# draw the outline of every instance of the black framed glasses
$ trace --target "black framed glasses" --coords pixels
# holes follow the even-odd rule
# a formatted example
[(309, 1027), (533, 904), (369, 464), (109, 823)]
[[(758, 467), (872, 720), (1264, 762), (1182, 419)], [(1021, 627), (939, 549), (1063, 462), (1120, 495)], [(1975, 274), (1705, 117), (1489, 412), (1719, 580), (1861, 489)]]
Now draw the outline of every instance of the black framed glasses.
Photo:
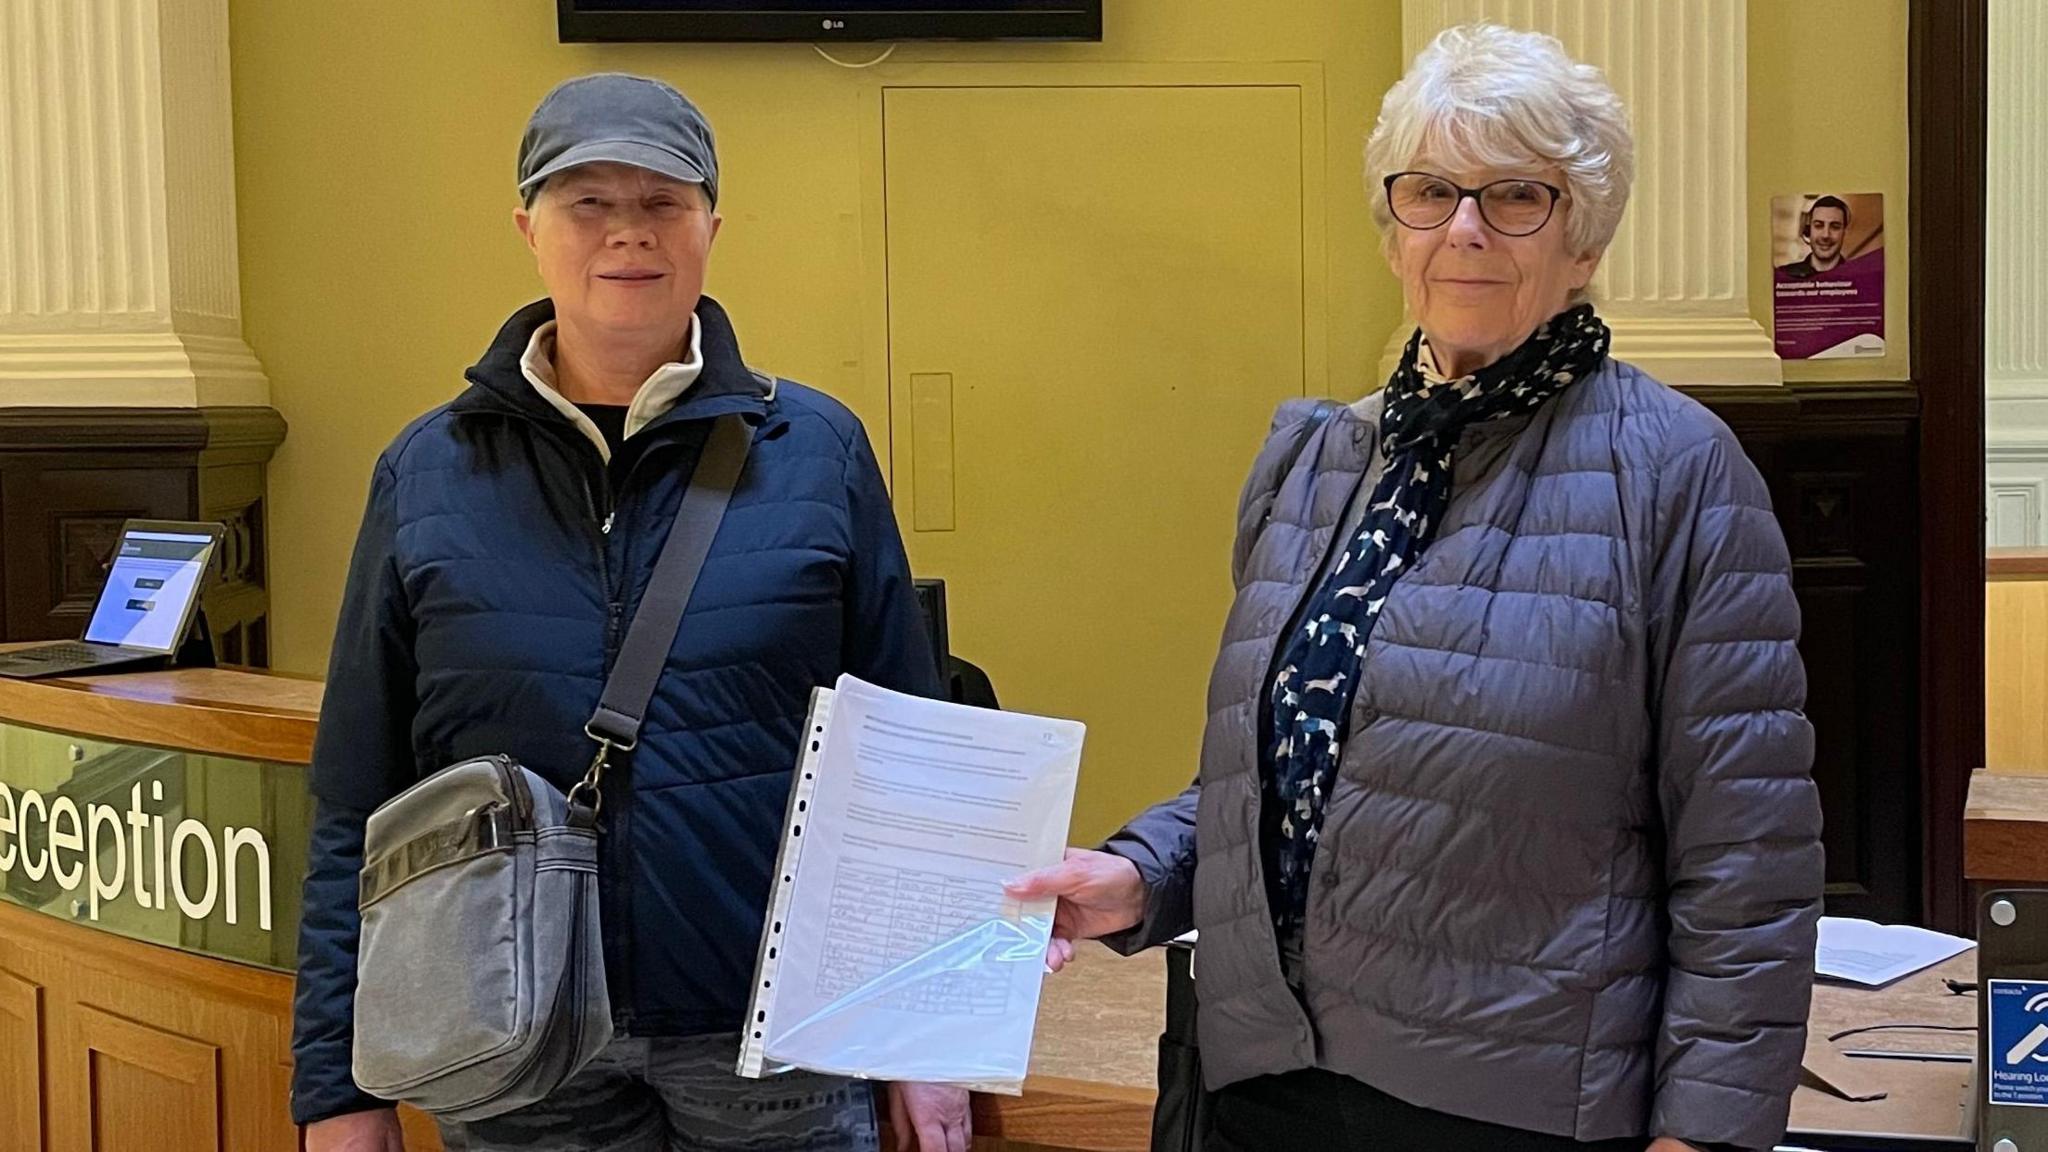
[(1565, 191), (1545, 182), (1521, 178), (1500, 179), (1476, 188), (1467, 188), (1430, 172), (1408, 171), (1386, 176), (1384, 184), (1391, 214), (1401, 226), (1425, 232), (1448, 224), (1465, 198), (1474, 199), (1486, 224), (1495, 231), (1512, 238), (1530, 235), (1545, 227)]

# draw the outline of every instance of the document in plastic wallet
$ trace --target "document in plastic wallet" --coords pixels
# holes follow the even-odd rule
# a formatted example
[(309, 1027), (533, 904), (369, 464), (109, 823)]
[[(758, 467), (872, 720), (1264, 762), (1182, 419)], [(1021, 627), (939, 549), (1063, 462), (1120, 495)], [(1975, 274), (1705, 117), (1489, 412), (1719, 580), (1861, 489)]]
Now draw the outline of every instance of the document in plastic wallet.
[(1086, 728), (1078, 722), (977, 708), (903, 695), (843, 675), (833, 689), (816, 689), (789, 804), (738, 1066), (739, 1075), (757, 1077), (795, 1068), (882, 1080), (961, 1084), (983, 1091), (1018, 1094), (1027, 1069), (1055, 902), (1019, 902), (1003, 893), (1003, 881), (1062, 859)]

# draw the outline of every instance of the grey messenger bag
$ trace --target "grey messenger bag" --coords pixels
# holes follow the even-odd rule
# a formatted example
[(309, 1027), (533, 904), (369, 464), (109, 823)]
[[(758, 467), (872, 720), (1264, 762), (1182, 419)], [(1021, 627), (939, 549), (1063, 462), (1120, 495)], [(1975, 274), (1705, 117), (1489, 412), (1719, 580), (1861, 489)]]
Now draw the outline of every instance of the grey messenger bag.
[(614, 753), (630, 751), (750, 447), (751, 429), (738, 414), (717, 417), (586, 732), (598, 747), (586, 775), (566, 794), (507, 754), (473, 758), (438, 771), (377, 809), (368, 820), (360, 889), (361, 928), (354, 1013), (353, 1079), (364, 1092), (457, 1122), (501, 1115), (545, 1098), (609, 1043), (613, 1030), (599, 923), (598, 822), (604, 774)]

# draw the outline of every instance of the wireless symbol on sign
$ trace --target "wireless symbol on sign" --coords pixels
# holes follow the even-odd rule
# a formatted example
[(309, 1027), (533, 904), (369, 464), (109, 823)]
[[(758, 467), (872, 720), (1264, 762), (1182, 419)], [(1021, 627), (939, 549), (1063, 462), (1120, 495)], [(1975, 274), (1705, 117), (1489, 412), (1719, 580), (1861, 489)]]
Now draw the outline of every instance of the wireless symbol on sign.
[[(2037, 1062), (2048, 1063), (2048, 1056), (2040, 1053), (2043, 1044), (2048, 1044), (2048, 1023), (2037, 1023), (2034, 1028), (2009, 1049), (2005, 1056), (2005, 1062), (2010, 1065), (2018, 1065), (2024, 1061), (2031, 1059)], [(2044, 1006), (2048, 1006), (2048, 993), (2040, 993), (2027, 1000), (2024, 1010), (2030, 1014), (2039, 1013)]]

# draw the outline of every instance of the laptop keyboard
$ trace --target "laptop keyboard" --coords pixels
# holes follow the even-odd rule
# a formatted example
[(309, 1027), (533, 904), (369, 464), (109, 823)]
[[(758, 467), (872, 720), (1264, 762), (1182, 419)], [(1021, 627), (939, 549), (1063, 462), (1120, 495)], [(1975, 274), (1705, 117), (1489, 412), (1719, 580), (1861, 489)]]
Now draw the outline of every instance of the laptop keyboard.
[(108, 650), (74, 642), (49, 644), (8, 654), (14, 660), (32, 660), (39, 663), (95, 662), (108, 656)]
[(39, 678), (65, 675), (84, 670), (133, 664), (159, 654), (116, 646), (74, 642), (57, 642), (0, 653), (0, 678)]

